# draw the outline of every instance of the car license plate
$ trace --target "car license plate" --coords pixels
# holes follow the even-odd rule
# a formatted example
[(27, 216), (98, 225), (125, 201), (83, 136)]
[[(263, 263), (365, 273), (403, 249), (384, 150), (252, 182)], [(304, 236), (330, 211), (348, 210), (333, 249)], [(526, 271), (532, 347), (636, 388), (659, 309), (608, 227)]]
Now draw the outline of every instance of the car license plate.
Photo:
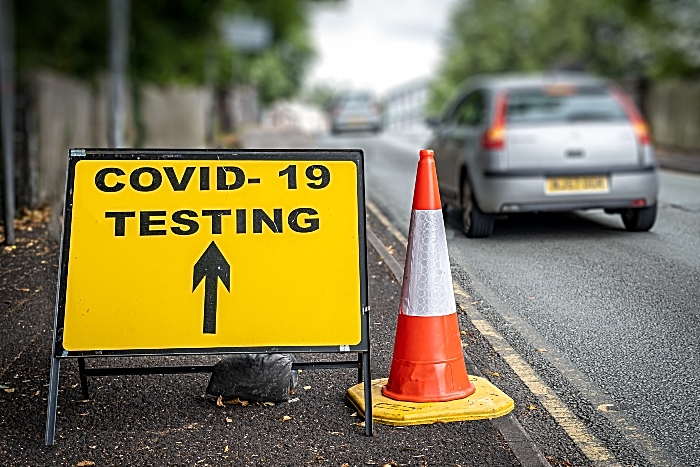
[(551, 177), (546, 179), (546, 193), (553, 194), (560, 193), (583, 192), (597, 192), (599, 193), (608, 192), (608, 178), (605, 176), (582, 176), (578, 177)]

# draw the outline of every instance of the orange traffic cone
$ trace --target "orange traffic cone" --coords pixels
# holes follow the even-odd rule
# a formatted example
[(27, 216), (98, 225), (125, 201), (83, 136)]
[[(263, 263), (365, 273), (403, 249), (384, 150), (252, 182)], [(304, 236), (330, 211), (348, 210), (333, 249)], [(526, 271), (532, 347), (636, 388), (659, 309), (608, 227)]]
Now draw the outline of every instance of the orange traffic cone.
[(444, 226), (435, 168), (433, 150), (421, 150), (417, 171), (399, 314), (394, 347), (393, 359), (387, 384), (382, 387), (382, 395), (396, 400), (415, 402), (440, 402), (464, 398), (474, 393), (475, 389), (467, 374), (461, 343)]

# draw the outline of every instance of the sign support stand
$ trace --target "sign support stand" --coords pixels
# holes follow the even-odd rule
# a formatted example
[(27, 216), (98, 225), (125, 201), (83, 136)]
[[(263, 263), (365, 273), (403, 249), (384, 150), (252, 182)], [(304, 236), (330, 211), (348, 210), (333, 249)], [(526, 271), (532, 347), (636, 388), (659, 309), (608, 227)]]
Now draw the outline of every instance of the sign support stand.
[[(45, 443), (54, 445), (61, 359), (77, 358), (83, 399), (90, 398), (88, 376), (212, 373), (214, 365), (132, 367), (86, 366), (87, 358), (215, 355), (250, 353), (358, 353), (354, 360), (295, 362), (292, 370), (357, 369), (358, 383), (365, 382), (365, 436), (373, 435), (369, 313), (367, 281), (363, 153), (359, 150), (287, 150), (267, 151), (79, 149), (69, 152), (58, 289), (52, 349)], [(283, 314), (275, 306), (260, 308), (261, 301), (286, 304)], [(275, 280), (250, 282), (250, 278), (268, 277), (268, 271), (277, 275)], [(150, 325), (144, 322), (138, 310), (149, 309)], [(259, 326), (260, 312), (267, 313), (266, 326)], [(130, 333), (113, 333), (113, 328), (129, 328)], [(109, 258), (97, 257), (92, 253), (98, 248)], [(127, 271), (123, 265), (140, 265)], [(151, 332), (156, 322), (161, 332)], [(312, 294), (321, 286), (323, 294)], [(108, 299), (118, 292), (119, 300)]]
[[(171, 366), (155, 367), (107, 367), (89, 368), (85, 366), (85, 357), (78, 357), (79, 376), (81, 384), (82, 397), (86, 400), (90, 398), (87, 376), (147, 375), (158, 374), (175, 374), (208, 373), (213, 371), (214, 365)], [(373, 436), (371, 394), (370, 352), (360, 352), (356, 361), (297, 362), (292, 365), (293, 371), (298, 370), (331, 369), (358, 368), (358, 383), (369, 382), (370, 384), (365, 384), (364, 391), (365, 400), (370, 402), (366, 404), (365, 415), (365, 436)], [(56, 357), (52, 357), (48, 404), (45, 445), (54, 445), (58, 389), (61, 359)]]
[[(370, 362), (370, 351), (362, 353), (362, 358), (363, 362), (362, 365), (364, 380), (364, 395), (366, 403), (365, 406), (365, 436), (373, 436), (373, 426), (372, 403), (372, 396)], [(366, 316), (368, 316), (367, 312)]]
[(60, 359), (52, 355), (50, 377), (48, 400), (48, 405), (46, 429), (45, 442), (46, 445), (54, 445), (57, 406), (58, 388), (60, 369)]

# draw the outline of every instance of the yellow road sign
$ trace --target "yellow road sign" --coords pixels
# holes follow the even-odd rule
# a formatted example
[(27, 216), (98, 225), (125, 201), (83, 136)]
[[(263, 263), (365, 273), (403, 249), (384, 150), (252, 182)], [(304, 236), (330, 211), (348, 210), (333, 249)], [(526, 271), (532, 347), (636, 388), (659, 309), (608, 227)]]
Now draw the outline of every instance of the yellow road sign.
[(366, 303), (362, 155), (360, 151), (196, 152), (71, 151), (57, 318), (57, 355), (178, 349), (279, 348), (303, 348), (357, 346), (363, 341), (362, 310)]

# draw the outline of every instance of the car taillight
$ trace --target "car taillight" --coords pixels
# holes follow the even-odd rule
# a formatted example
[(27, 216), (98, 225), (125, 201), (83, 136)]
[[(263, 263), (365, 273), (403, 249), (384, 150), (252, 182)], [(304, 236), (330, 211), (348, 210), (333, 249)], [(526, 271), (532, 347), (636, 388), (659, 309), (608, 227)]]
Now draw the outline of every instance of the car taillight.
[(632, 126), (634, 132), (640, 145), (647, 145), (651, 144), (651, 133), (648, 125), (637, 109), (632, 100), (625, 94), (623, 90), (615, 86), (612, 90), (612, 95), (620, 105), (627, 116)]
[(483, 133), (481, 140), (481, 144), (484, 149), (497, 150), (503, 149), (505, 145), (506, 128), (505, 124), (506, 120), (507, 101), (507, 97), (505, 93), (501, 93), (496, 96), (495, 112), (492, 125)]

